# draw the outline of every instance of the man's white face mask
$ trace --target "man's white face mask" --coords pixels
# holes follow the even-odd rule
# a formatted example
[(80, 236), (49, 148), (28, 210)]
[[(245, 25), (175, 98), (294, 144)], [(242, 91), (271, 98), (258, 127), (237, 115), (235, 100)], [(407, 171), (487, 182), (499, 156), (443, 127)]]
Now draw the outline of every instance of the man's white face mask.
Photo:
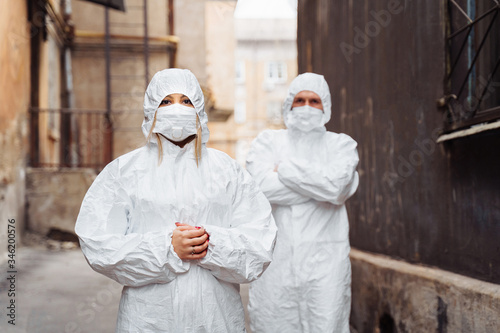
[(312, 107), (308, 105), (304, 105), (306, 106), (295, 107), (288, 113), (287, 118), (287, 126), (290, 128), (299, 130), (304, 132), (308, 132), (314, 129), (319, 128), (324, 126), (323, 118), (324, 114), (322, 110)]
[(158, 133), (173, 141), (181, 141), (192, 135), (197, 133), (197, 114), (194, 108), (185, 106), (180, 104), (174, 104), (159, 108), (156, 112), (156, 123), (153, 130), (153, 133)]

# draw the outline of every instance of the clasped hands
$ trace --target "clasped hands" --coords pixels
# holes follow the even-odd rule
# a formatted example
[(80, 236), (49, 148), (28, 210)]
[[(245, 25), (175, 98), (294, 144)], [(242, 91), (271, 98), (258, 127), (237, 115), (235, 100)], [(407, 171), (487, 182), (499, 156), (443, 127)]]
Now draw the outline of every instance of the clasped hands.
[(195, 260), (204, 258), (206, 256), (209, 242), (209, 236), (203, 227), (195, 227), (184, 223), (176, 222), (176, 229), (173, 230), (172, 238), (171, 242), (174, 250), (181, 260)]

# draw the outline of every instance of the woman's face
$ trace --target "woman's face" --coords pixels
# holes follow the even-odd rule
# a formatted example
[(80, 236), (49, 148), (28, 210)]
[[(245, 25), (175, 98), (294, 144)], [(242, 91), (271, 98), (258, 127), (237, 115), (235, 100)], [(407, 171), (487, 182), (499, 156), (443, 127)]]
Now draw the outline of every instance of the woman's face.
[(307, 105), (318, 109), (323, 110), (323, 105), (320, 96), (315, 93), (311, 91), (302, 91), (296, 94), (292, 104), (292, 108), (297, 107), (305, 106)]
[(180, 104), (189, 107), (194, 108), (193, 104), (192, 103), (188, 97), (182, 94), (176, 93), (172, 94), (170, 94), (165, 97), (160, 104), (159, 107), (163, 107), (168, 106), (174, 104)]

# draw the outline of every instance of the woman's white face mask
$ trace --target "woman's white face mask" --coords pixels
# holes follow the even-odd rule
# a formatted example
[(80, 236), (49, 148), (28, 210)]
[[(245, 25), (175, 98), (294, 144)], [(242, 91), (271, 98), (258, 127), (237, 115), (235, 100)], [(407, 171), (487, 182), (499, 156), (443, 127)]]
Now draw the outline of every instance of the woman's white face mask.
[(159, 108), (156, 112), (156, 122), (152, 133), (158, 133), (173, 141), (181, 141), (192, 135), (197, 134), (197, 114), (195, 108), (189, 107), (177, 103)]
[(290, 128), (299, 130), (304, 132), (308, 132), (317, 128), (324, 127), (324, 114), (322, 110), (312, 107), (308, 105), (304, 105), (306, 106), (295, 107), (288, 113), (287, 118), (287, 126)]

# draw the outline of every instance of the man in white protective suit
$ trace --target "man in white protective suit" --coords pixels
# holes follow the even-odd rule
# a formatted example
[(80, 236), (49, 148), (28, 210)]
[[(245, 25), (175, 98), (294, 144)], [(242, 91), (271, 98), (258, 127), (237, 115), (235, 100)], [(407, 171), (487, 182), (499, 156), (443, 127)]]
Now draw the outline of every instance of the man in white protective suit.
[(252, 333), (274, 332), (349, 333), (351, 270), (349, 256), (350, 248), (348, 234), (349, 228), (345, 202), (357, 189), (359, 178), (356, 168), (358, 163), (357, 142), (347, 135), (327, 131), (324, 125), (331, 119), (331, 98), (328, 85), (323, 76), (311, 73), (306, 73), (296, 77), (291, 84), (283, 106), (283, 116), (287, 130), (265, 130), (253, 142), (247, 160), (247, 168), (271, 203), (278, 228), (278, 235), (272, 263), (260, 279), (250, 285), (249, 311)]
[(270, 263), (276, 235), (276, 228), (269, 203), (249, 174), (225, 153), (205, 147), (209, 135), (202, 91), (194, 75), (188, 70), (168, 69), (156, 73), (147, 88), (144, 100), (144, 118), (142, 129), (148, 141), (145, 146), (119, 157), (106, 166), (98, 176), (84, 198), (75, 229), (79, 237), (83, 252), (91, 268), (124, 285), (118, 315), (116, 332), (197, 332), (245, 332), (244, 311), (239, 292), (239, 284), (251, 282), (259, 277)]

